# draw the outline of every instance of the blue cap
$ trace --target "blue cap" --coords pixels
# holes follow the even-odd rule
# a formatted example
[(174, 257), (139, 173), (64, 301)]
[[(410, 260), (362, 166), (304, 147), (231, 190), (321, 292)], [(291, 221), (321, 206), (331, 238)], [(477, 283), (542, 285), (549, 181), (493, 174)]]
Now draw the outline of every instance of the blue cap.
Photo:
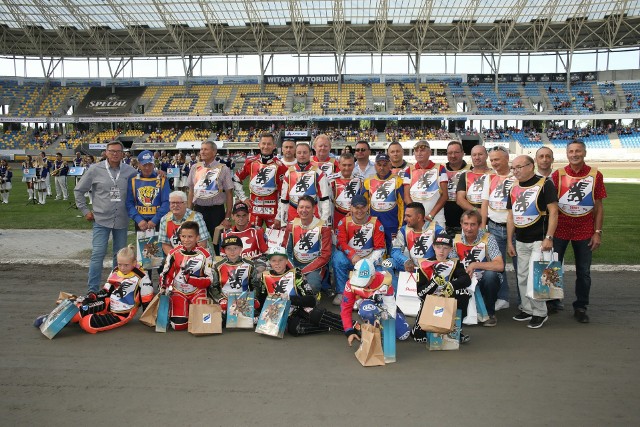
[(367, 206), (368, 204), (367, 199), (362, 195), (355, 195), (354, 197), (353, 195), (351, 202), (351, 206)]
[(390, 161), (390, 158), (388, 154), (384, 153), (379, 153), (378, 155), (377, 153), (375, 160), (376, 162), (381, 161)]
[(148, 164), (149, 163), (153, 163), (154, 161), (153, 153), (149, 150), (145, 150), (138, 154), (138, 160), (140, 165)]

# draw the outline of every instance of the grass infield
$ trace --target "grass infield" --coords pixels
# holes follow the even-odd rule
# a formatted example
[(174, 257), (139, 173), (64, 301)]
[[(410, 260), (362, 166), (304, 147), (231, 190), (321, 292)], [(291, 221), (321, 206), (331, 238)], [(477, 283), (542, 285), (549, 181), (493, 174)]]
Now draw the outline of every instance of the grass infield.
[[(605, 217), (603, 231), (603, 240), (601, 248), (594, 253), (593, 264), (628, 264), (635, 265), (640, 264), (640, 252), (634, 242), (634, 237), (640, 228), (640, 215), (630, 215), (630, 206), (640, 199), (640, 184), (606, 184), (608, 197), (604, 202)], [(21, 182), (22, 174), (20, 168), (14, 168), (13, 189), (11, 190), (10, 204), (0, 204), (0, 228), (7, 229), (91, 229), (91, 224), (83, 218), (77, 209), (72, 208), (74, 179), (68, 178), (69, 194), (69, 201), (57, 201), (53, 198), (47, 198), (46, 205), (35, 205), (27, 203), (26, 183)], [(606, 172), (607, 177), (610, 171), (630, 171), (627, 175), (617, 177), (640, 177), (636, 170), (628, 169), (613, 169)], [(567, 264), (573, 262), (573, 255), (572, 250), (568, 249), (566, 259)], [(133, 230), (132, 223), (129, 230)], [(52, 189), (55, 197), (55, 188)]]

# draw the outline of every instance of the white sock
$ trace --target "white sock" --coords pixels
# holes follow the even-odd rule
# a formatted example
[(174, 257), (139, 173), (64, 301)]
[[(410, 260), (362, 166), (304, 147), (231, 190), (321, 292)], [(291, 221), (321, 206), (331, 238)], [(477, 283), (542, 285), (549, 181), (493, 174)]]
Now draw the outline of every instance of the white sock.
[(27, 188), (28, 194), (29, 197), (27, 198), (30, 200), (34, 198), (34, 191), (35, 190)]

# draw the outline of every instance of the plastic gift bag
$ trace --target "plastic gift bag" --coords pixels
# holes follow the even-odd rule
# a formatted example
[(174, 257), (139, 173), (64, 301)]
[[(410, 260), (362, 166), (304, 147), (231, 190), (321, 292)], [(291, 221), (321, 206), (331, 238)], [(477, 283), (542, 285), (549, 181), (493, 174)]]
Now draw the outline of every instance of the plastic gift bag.
[(228, 298), (226, 318), (226, 328), (238, 328), (253, 329), (254, 325), (254, 291), (246, 291), (242, 292), (230, 292), (227, 297)]
[(259, 317), (255, 332), (266, 335), (281, 338), (283, 338), (287, 323), (290, 307), (290, 300), (283, 298), (274, 296), (270, 296), (265, 300), (265, 304)]
[(563, 279), (563, 266), (558, 260), (557, 253), (549, 251), (538, 251), (532, 253), (529, 266), (529, 274), (527, 284), (527, 291), (526, 296), (536, 300), (551, 300), (564, 298)]

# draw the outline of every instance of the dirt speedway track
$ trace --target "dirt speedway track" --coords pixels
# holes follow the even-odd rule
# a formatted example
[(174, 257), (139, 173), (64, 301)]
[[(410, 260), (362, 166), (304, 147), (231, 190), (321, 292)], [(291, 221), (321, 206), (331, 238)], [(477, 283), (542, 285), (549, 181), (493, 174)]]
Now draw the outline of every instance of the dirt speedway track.
[(158, 425), (259, 426), (458, 426), (636, 426), (640, 424), (639, 350), (638, 317), (640, 298), (638, 273), (622, 272), (594, 273), (589, 325), (578, 324), (571, 316), (574, 273), (567, 273), (568, 310), (552, 316), (542, 329), (534, 330), (510, 319), (517, 308), (499, 311), (497, 328), (465, 327), (472, 340), (459, 351), (430, 352), (414, 341), (398, 343), (398, 362), (384, 367), (362, 368), (341, 333), (335, 333), (280, 340), (257, 335), (250, 331), (227, 331), (221, 336), (195, 338), (184, 332), (156, 333), (136, 320), (121, 329), (92, 336), (71, 325), (50, 341), (31, 325), (36, 316), (52, 309), (59, 290), (85, 293), (86, 268), (71, 267), (0, 265), (0, 310), (4, 324), (0, 332), (0, 394), (0, 417), (2, 426)]

